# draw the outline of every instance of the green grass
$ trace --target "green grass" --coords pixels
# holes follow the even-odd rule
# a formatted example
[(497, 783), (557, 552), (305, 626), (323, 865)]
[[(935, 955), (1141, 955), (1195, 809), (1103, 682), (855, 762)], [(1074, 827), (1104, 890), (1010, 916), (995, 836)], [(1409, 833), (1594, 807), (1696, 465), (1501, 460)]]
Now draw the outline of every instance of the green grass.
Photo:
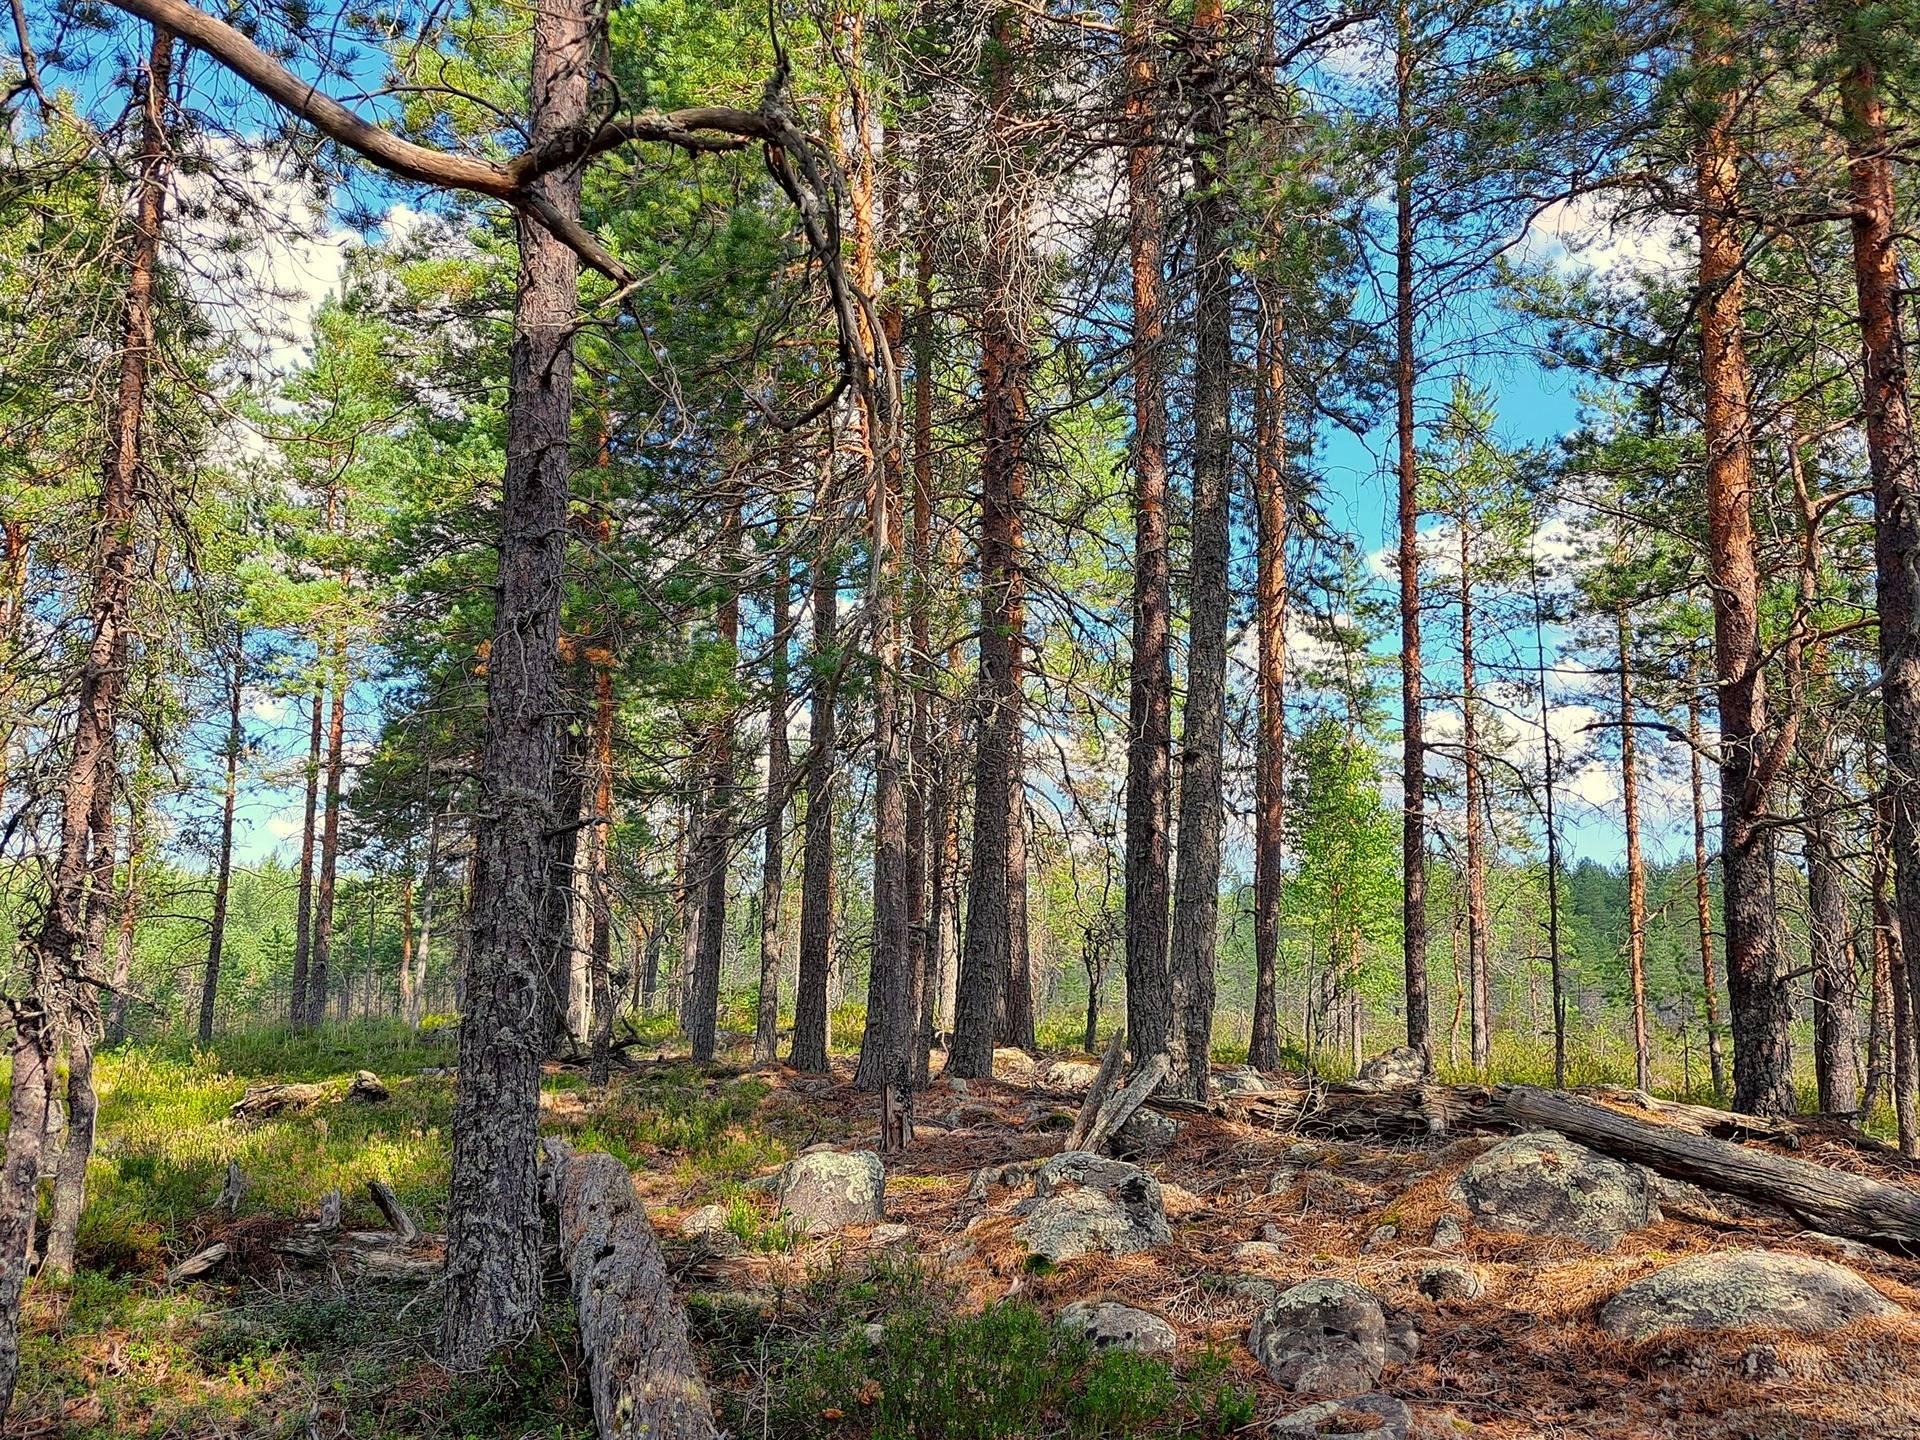
[(1223, 1436), (1251, 1422), (1253, 1397), (1227, 1375), (1226, 1357), (1209, 1351), (1183, 1373), (1162, 1359), (1112, 1351), (1099, 1352), (1031, 1305), (1014, 1300), (971, 1312), (958, 1292), (909, 1261), (881, 1260), (862, 1272), (822, 1271), (797, 1299), (793, 1313), (721, 1333), (704, 1326), (703, 1339), (729, 1344), (743, 1369), (764, 1358), (766, 1385), (730, 1389), (738, 1431), (827, 1440), (849, 1437), (892, 1440), (1124, 1440), (1128, 1437)]

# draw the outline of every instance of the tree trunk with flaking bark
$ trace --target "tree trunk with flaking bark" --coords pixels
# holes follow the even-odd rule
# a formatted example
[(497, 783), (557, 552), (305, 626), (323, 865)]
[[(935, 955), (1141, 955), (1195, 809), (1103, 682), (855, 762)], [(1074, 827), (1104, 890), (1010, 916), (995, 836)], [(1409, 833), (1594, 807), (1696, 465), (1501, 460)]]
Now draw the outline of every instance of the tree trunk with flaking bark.
[[(1002, 172), (990, 177), (983, 300), (981, 383), (984, 447), (981, 469), (979, 735), (975, 757), (973, 834), (965, 942), (948, 1074), (968, 1078), (990, 1078), (993, 1051), (1020, 1009), (1018, 989), (1030, 994), (1025, 927), (1024, 804), (1024, 709), (1021, 687), (1025, 589), (1021, 537), (1025, 484), (1029, 342), (1015, 271), (1026, 244), (1026, 209), (1015, 179)], [(990, 108), (1003, 124), (1011, 119), (1014, 56), (1024, 36), (1017, 12), (1003, 6), (995, 16), (987, 61)]]
[[(1851, 231), (1864, 377), (1864, 418), (1874, 495), (1877, 604), (1890, 816), (1890, 843), (1902, 933), (1920, 933), (1920, 469), (1901, 307), (1905, 294), (1898, 244), (1899, 227), (1888, 124), (1876, 64), (1863, 56), (1843, 78), (1841, 86), (1853, 207)], [(1920, 1011), (1920, 967), (1907, 958), (1907, 1009)]]
[(1256, 617), (1258, 660), (1258, 733), (1255, 774), (1255, 837), (1254, 924), (1256, 982), (1248, 1062), (1258, 1070), (1280, 1068), (1278, 980), (1286, 855), (1285, 760), (1286, 738), (1285, 683), (1288, 588), (1286, 558), (1289, 518), (1285, 481), (1286, 404), (1287, 400), (1283, 321), (1278, 294), (1261, 293), (1256, 361), (1256, 451), (1254, 469), (1257, 550), (1256, 575)]
[(1193, 125), (1195, 314), (1193, 491), (1190, 530), (1188, 678), (1184, 705), (1179, 804), (1179, 850), (1175, 872), (1170, 963), (1175, 997), (1174, 1070), (1169, 1087), (1188, 1098), (1205, 1099), (1209, 1093), (1223, 822), (1223, 762), (1230, 544), (1232, 313), (1231, 210), (1225, 178), (1227, 115), (1223, 8), (1218, 0), (1198, 0), (1193, 19)]
[[(777, 1060), (779, 983), (784, 961), (785, 879), (785, 817), (790, 766), (788, 730), (790, 705), (789, 667), (791, 618), (791, 581), (787, 560), (782, 554), (770, 583), (769, 608), (771, 628), (770, 678), (768, 690), (766, 812), (761, 875), (759, 985), (752, 1056), (755, 1066), (772, 1066)], [(775, 541), (776, 550), (785, 542), (785, 523)]]
[(344, 768), (344, 733), (348, 688), (344, 642), (336, 642), (331, 658), (332, 679), (324, 785), (323, 818), (316, 878), (313, 926), (307, 982), (307, 1007), (301, 1023), (315, 1027), (325, 1021), (329, 994), (342, 805), (341, 796)]
[(1396, 34), (1395, 64), (1398, 153), (1395, 175), (1395, 358), (1398, 586), (1401, 620), (1403, 822), (1402, 826), (1403, 962), (1407, 1044), (1431, 1059), (1430, 1008), (1427, 977), (1426, 792), (1418, 524), (1419, 502), (1415, 409), (1414, 288), (1415, 245), (1413, 128), (1411, 114), (1414, 60), (1408, 5), (1402, 0), (1395, 8)]
[(289, 1010), (289, 1022), (297, 1028), (306, 1023), (312, 935), (312, 914), (315, 872), (317, 823), (323, 761), (326, 692), (324, 682), (316, 677), (311, 700), (308, 755), (305, 767), (305, 795)]
[[(835, 749), (836, 674), (838, 666), (838, 568), (830, 534), (823, 531), (813, 563), (812, 606), (810, 738), (804, 773), (805, 803), (795, 1016), (789, 1063), (811, 1074), (828, 1072), (830, 986), (835, 938), (834, 812), (838, 770)], [(832, 490), (832, 456), (822, 460), (814, 510), (824, 523)]]
[(1170, 527), (1167, 468), (1167, 404), (1164, 370), (1165, 326), (1161, 296), (1165, 223), (1161, 202), (1160, 148), (1150, 142), (1157, 123), (1160, 87), (1156, 65), (1161, 19), (1159, 0), (1132, 0), (1127, 8), (1125, 121), (1132, 143), (1127, 151), (1128, 225), (1133, 327), (1130, 351), (1134, 418), (1132, 452), (1135, 527), (1126, 794), (1125, 925), (1128, 1042), (1137, 1062), (1165, 1050), (1172, 1017), (1169, 941), (1171, 882), (1169, 837), (1172, 734)]
[[(570, 470), (569, 444), (579, 260), (544, 227), (524, 215), (517, 220), (520, 260), (509, 365), (507, 456), (495, 629), (489, 655), (487, 718), (475, 828), (476, 868), (454, 1116), (442, 1357), (453, 1369), (471, 1369), (531, 1332), (538, 1317), (542, 1274), (537, 1151), (540, 1072), (551, 1038), (547, 961), (557, 940), (548, 904), (555, 830), (566, 828), (554, 805), (559, 620), (564, 591)], [(550, 140), (586, 120), (597, 28), (591, 7), (568, 0), (533, 15), (532, 106), (534, 143)], [(535, 181), (541, 199), (565, 216), (578, 216), (581, 174), (571, 166)]]
[(1652, 1082), (1647, 1010), (1645, 947), (1646, 921), (1645, 870), (1641, 848), (1637, 738), (1634, 721), (1631, 620), (1624, 601), (1615, 607), (1623, 805), (1629, 906), (1629, 971), (1637, 1088), (1651, 1092)]
[[(85, 654), (74, 704), (71, 748), (61, 790), (59, 835), (45, 915), (26, 949), (26, 984), (12, 1008), (10, 1121), (0, 1168), (0, 1417), (9, 1410), (18, 1376), (21, 1299), (32, 1247), (45, 1139), (53, 1104), (54, 1052), (75, 985), (91, 987), (77, 972), (86, 965), (90, 909), (104, 905), (96, 884), (103, 871), (111, 887), (111, 826), (100, 826), (100, 815), (110, 814), (117, 763), (117, 730), (124, 696), (142, 481), (141, 446), (150, 365), (155, 351), (153, 299), (170, 164), (164, 114), (173, 54), (172, 34), (155, 27), (141, 86), (140, 169), (123, 311), (119, 371), (104, 460)], [(96, 853), (104, 837), (108, 855)]]
[(1690, 685), (1687, 694), (1689, 763), (1694, 854), (1694, 896), (1701, 967), (1708, 1055), (1715, 1097), (1724, 1100), (1727, 1094), (1727, 1077), (1722, 1045), (1718, 977), (1716, 971), (1710, 890), (1709, 857), (1702, 754), (1703, 743), (1698, 689)]
[[(1749, 372), (1744, 341), (1744, 242), (1737, 216), (1740, 212), (1739, 94), (1708, 94), (1710, 112), (1696, 139), (1699, 262), (1698, 281), (1706, 455), (1707, 559), (1714, 623), (1714, 663), (1719, 706), (1726, 967), (1734, 1044), (1732, 1103), (1736, 1109), (1759, 1114), (1790, 1114), (1796, 1107), (1792, 1077), (1790, 992), (1781, 975), (1775, 935), (1774, 832), (1764, 823), (1771, 786), (1767, 696), (1759, 621), (1759, 571), (1753, 518), (1752, 433)], [(1697, 63), (1704, 77), (1724, 70), (1723, 38), (1707, 30), (1697, 43)]]

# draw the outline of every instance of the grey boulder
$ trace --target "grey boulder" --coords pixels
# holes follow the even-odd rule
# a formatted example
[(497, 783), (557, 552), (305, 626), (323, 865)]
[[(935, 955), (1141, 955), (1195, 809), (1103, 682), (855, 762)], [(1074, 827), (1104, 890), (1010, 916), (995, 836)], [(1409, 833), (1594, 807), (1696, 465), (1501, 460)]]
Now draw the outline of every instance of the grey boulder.
[(781, 1174), (778, 1192), (780, 1206), (802, 1233), (816, 1237), (849, 1225), (872, 1223), (883, 1217), (885, 1171), (879, 1156), (871, 1151), (845, 1153), (826, 1151), (804, 1154), (789, 1164)]
[(1136, 1308), (1113, 1302), (1083, 1302), (1069, 1304), (1057, 1315), (1058, 1323), (1063, 1327), (1081, 1334), (1097, 1349), (1118, 1349), (1146, 1355), (1169, 1355), (1177, 1349), (1177, 1335), (1169, 1323), (1160, 1317)]
[(1423, 1295), (1434, 1301), (1468, 1301), (1478, 1298), (1484, 1291), (1484, 1281), (1477, 1268), (1457, 1262), (1441, 1261), (1424, 1264), (1416, 1275), (1416, 1286)]
[(1171, 1147), (1183, 1127), (1177, 1119), (1143, 1107), (1132, 1115), (1113, 1136), (1112, 1147), (1116, 1154), (1145, 1156), (1162, 1154)]
[(1427, 1064), (1421, 1051), (1401, 1045), (1368, 1060), (1359, 1069), (1356, 1079), (1359, 1083), (1384, 1088), (1406, 1087), (1422, 1083), (1428, 1076)]
[(1662, 1219), (1645, 1170), (1612, 1160), (1549, 1130), (1519, 1134), (1492, 1147), (1464, 1168), (1450, 1192), (1450, 1198), (1466, 1205), (1482, 1228), (1500, 1232), (1571, 1239), (1603, 1252), (1614, 1251), (1623, 1235)]
[(1250, 1066), (1239, 1066), (1214, 1076), (1214, 1084), (1219, 1094), (1229, 1097), (1237, 1095), (1270, 1093), (1273, 1088), (1261, 1074)]
[(1136, 1166), (1080, 1150), (1052, 1157), (1034, 1176), (1035, 1198), (1022, 1206), (1023, 1221), (1012, 1232), (1031, 1252), (1056, 1263), (1094, 1252), (1121, 1255), (1137, 1253), (1171, 1241), (1161, 1188), (1153, 1176)]
[(1629, 1283), (1600, 1309), (1601, 1326), (1614, 1334), (1638, 1341), (1669, 1330), (1708, 1331), (1775, 1329), (1814, 1333), (1838, 1329), (1861, 1319), (1899, 1314), (1900, 1310), (1851, 1270), (1831, 1262), (1794, 1254), (1754, 1249), (1694, 1256)]
[(1287, 1389), (1334, 1397), (1359, 1396), (1372, 1391), (1386, 1365), (1410, 1359), (1417, 1348), (1417, 1336), (1404, 1316), (1389, 1317), (1377, 1296), (1356, 1284), (1340, 1279), (1322, 1278), (1303, 1282), (1282, 1293), (1256, 1317), (1249, 1335), (1249, 1347), (1271, 1376)]

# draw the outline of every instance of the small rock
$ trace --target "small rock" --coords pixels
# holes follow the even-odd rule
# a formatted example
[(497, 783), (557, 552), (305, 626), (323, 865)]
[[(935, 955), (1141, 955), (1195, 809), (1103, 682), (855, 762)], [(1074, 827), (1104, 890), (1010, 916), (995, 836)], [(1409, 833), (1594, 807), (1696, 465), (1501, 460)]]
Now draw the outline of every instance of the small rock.
[(1416, 1285), (1422, 1294), (1435, 1301), (1468, 1301), (1478, 1298), (1484, 1291), (1484, 1282), (1477, 1269), (1457, 1262), (1434, 1262), (1422, 1266), (1417, 1275)]
[(364, 1103), (382, 1102), (390, 1098), (390, 1091), (384, 1082), (373, 1072), (364, 1069), (357, 1072), (346, 1093), (346, 1099)]
[(1113, 1136), (1113, 1149), (1117, 1155), (1146, 1156), (1161, 1154), (1170, 1148), (1184, 1127), (1176, 1118), (1142, 1107)]
[(1265, 1078), (1250, 1066), (1241, 1066), (1221, 1072), (1213, 1077), (1217, 1092), (1223, 1096), (1270, 1093), (1273, 1088)]
[(1273, 1263), (1282, 1258), (1283, 1253), (1280, 1244), (1264, 1240), (1257, 1240), (1236, 1244), (1229, 1252), (1229, 1258), (1237, 1263), (1259, 1265)]
[(1268, 1194), (1273, 1195), (1283, 1194), (1297, 1184), (1300, 1176), (1299, 1169), (1291, 1165), (1282, 1165), (1273, 1172), (1268, 1185)]
[(1050, 1062), (1041, 1073), (1041, 1083), (1046, 1089), (1078, 1094), (1083, 1094), (1090, 1089), (1099, 1071), (1099, 1066), (1095, 1063), (1079, 1060), (1063, 1059)]
[(1447, 1252), (1462, 1249), (1465, 1243), (1464, 1231), (1458, 1220), (1454, 1216), (1444, 1215), (1435, 1225), (1430, 1247)]
[(879, 1248), (891, 1248), (909, 1245), (914, 1240), (914, 1233), (909, 1225), (895, 1223), (888, 1223), (875, 1226), (868, 1236), (869, 1245)]
[(1405, 1318), (1396, 1315), (1392, 1328), (1380, 1300), (1373, 1293), (1347, 1280), (1323, 1278), (1306, 1281), (1284, 1292), (1256, 1318), (1249, 1335), (1249, 1347), (1275, 1381), (1290, 1389), (1333, 1396), (1361, 1395), (1372, 1390), (1386, 1364), (1409, 1359), (1418, 1342)]
[(1282, 1287), (1273, 1280), (1258, 1276), (1243, 1275), (1230, 1277), (1224, 1287), (1227, 1291), (1253, 1303), (1258, 1310), (1273, 1305), (1282, 1291)]
[(1576, 1240), (1596, 1250), (1610, 1253), (1626, 1233), (1660, 1221), (1661, 1215), (1643, 1169), (1602, 1156), (1552, 1131), (1527, 1132), (1496, 1144), (1463, 1169), (1449, 1197), (1466, 1204), (1480, 1224), (1489, 1230)]
[(1396, 1240), (1399, 1234), (1398, 1224), (1386, 1223), (1376, 1227), (1371, 1231), (1364, 1247), (1369, 1251), (1374, 1251), (1382, 1248)]
[(1281, 1417), (1267, 1433), (1281, 1440), (1317, 1440), (1321, 1437), (1337, 1437), (1341, 1440), (1406, 1440), (1412, 1414), (1404, 1402), (1385, 1394), (1371, 1393), (1344, 1399), (1323, 1401)]
[(1758, 1249), (1704, 1254), (1686, 1259), (1630, 1283), (1600, 1309), (1600, 1324), (1612, 1333), (1640, 1341), (1668, 1330), (1711, 1331), (1765, 1328), (1817, 1333), (1841, 1328), (1861, 1319), (1899, 1314), (1900, 1310), (1854, 1272), (1831, 1262), (1792, 1254)]
[(1036, 1201), (1013, 1233), (1032, 1252), (1056, 1263), (1095, 1251), (1118, 1255), (1137, 1253), (1171, 1241), (1159, 1184), (1150, 1173), (1124, 1162), (1081, 1151), (1063, 1153), (1047, 1161), (1034, 1176)]
[(845, 1226), (881, 1220), (883, 1213), (885, 1171), (879, 1156), (869, 1150), (851, 1153), (823, 1152), (804, 1153), (784, 1169), (779, 1188), (780, 1205), (805, 1235), (821, 1235)]
[(1116, 1349), (1150, 1355), (1171, 1355), (1177, 1347), (1177, 1335), (1169, 1323), (1160, 1317), (1139, 1309), (1112, 1302), (1074, 1302), (1061, 1311), (1057, 1320), (1063, 1327), (1082, 1333), (1097, 1350)]
[(1289, 1233), (1276, 1224), (1269, 1222), (1261, 1225), (1259, 1237), (1262, 1241), (1278, 1246), (1290, 1243), (1291, 1237)]
[(1357, 1082), (1382, 1088), (1397, 1088), (1420, 1084), (1428, 1077), (1428, 1071), (1425, 1059), (1421, 1052), (1410, 1047), (1400, 1046), (1367, 1060), (1360, 1068), (1356, 1077)]

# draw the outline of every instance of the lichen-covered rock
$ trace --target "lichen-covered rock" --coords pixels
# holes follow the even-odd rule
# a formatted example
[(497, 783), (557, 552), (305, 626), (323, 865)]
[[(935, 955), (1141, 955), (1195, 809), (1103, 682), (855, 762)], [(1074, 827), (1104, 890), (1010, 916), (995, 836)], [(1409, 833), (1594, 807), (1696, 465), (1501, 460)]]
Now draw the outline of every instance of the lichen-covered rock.
[(1321, 1437), (1337, 1437), (1341, 1440), (1405, 1440), (1411, 1423), (1411, 1412), (1406, 1403), (1379, 1392), (1342, 1399), (1322, 1401), (1281, 1417), (1268, 1433), (1280, 1440), (1317, 1440)]
[(710, 1254), (727, 1255), (738, 1253), (743, 1247), (741, 1240), (728, 1229), (729, 1210), (725, 1205), (710, 1204), (698, 1208), (681, 1217), (680, 1232)]
[(1182, 1122), (1174, 1118), (1143, 1107), (1135, 1112), (1113, 1136), (1112, 1145), (1116, 1154), (1132, 1156), (1146, 1156), (1162, 1154), (1172, 1146), (1183, 1127)]
[(1282, 1293), (1256, 1317), (1249, 1335), (1249, 1347), (1275, 1381), (1292, 1390), (1337, 1397), (1360, 1395), (1372, 1391), (1386, 1365), (1409, 1360), (1417, 1347), (1417, 1336), (1404, 1316), (1389, 1317), (1377, 1296), (1352, 1282), (1327, 1277), (1303, 1282)]
[(1901, 1310), (1848, 1268), (1812, 1257), (1762, 1250), (1702, 1254), (1664, 1268), (1627, 1285), (1600, 1309), (1600, 1322), (1610, 1333), (1641, 1340), (1668, 1330), (1715, 1331), (1759, 1328), (1819, 1332), (1837, 1329), (1861, 1319), (1898, 1314)]
[(1169, 1355), (1177, 1349), (1177, 1334), (1167, 1321), (1146, 1311), (1113, 1302), (1083, 1302), (1071, 1303), (1058, 1314), (1058, 1324), (1084, 1335), (1096, 1349), (1118, 1349), (1146, 1355)]
[(1284, 1256), (1280, 1244), (1264, 1240), (1254, 1240), (1235, 1245), (1229, 1252), (1229, 1258), (1237, 1263), (1253, 1265), (1266, 1265), (1278, 1262)]
[(1214, 1084), (1219, 1094), (1226, 1096), (1269, 1093), (1274, 1088), (1261, 1074), (1250, 1066), (1240, 1066), (1222, 1072), (1214, 1077)]
[(1444, 1215), (1436, 1222), (1430, 1244), (1432, 1248), (1444, 1251), (1458, 1250), (1464, 1247), (1465, 1241), (1464, 1231), (1458, 1219), (1450, 1215)]
[(1083, 1060), (1061, 1059), (1047, 1065), (1041, 1075), (1041, 1083), (1046, 1089), (1078, 1094), (1083, 1094), (1090, 1088), (1098, 1074), (1100, 1068), (1097, 1064)]
[(1416, 1287), (1428, 1298), (1435, 1301), (1468, 1301), (1478, 1298), (1484, 1291), (1484, 1280), (1476, 1268), (1457, 1262), (1431, 1262), (1421, 1267), (1416, 1278)]
[(1612, 1160), (1549, 1130), (1519, 1134), (1492, 1147), (1463, 1169), (1449, 1197), (1466, 1205), (1480, 1225), (1493, 1231), (1572, 1239), (1599, 1251), (1614, 1251), (1623, 1235), (1662, 1219), (1644, 1169)]
[(783, 1170), (778, 1193), (781, 1208), (803, 1234), (818, 1236), (846, 1226), (874, 1222), (883, 1217), (885, 1171), (879, 1156), (871, 1151), (844, 1153), (827, 1151), (803, 1154)]
[(1057, 1262), (1097, 1251), (1117, 1255), (1137, 1253), (1171, 1241), (1160, 1186), (1153, 1176), (1136, 1166), (1080, 1150), (1052, 1157), (1034, 1176), (1035, 1198), (1022, 1208), (1024, 1219), (1012, 1232), (1032, 1253)]
[(1405, 1087), (1420, 1084), (1427, 1078), (1428, 1072), (1425, 1059), (1421, 1052), (1410, 1047), (1399, 1046), (1366, 1061), (1359, 1070), (1355, 1079), (1360, 1083), (1386, 1088)]

